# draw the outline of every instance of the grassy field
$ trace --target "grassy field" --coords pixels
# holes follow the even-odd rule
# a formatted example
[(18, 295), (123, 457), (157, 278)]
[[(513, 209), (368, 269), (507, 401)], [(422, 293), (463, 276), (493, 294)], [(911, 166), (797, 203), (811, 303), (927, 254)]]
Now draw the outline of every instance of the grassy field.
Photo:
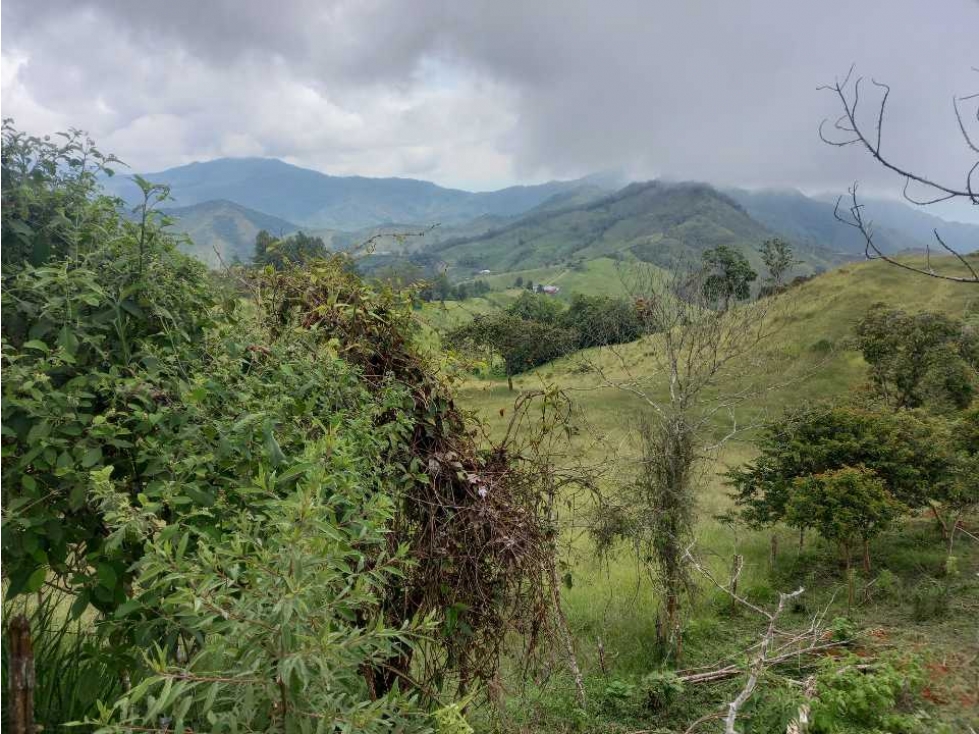
[[(867, 657), (921, 653), (929, 679), (921, 709), (960, 732), (978, 723), (976, 692), (979, 688), (979, 544), (960, 539), (958, 570), (954, 576), (943, 576), (945, 552), (936, 527), (926, 518), (915, 519), (883, 536), (876, 545), (877, 567), (871, 577), (854, 579), (858, 601), (848, 608), (845, 580), (832, 549), (815, 538), (799, 549), (795, 532), (777, 530), (780, 552), (774, 568), (770, 562), (771, 532), (753, 532), (721, 523), (715, 517), (730, 505), (719, 473), (754, 456), (750, 434), (725, 445), (699, 489), (696, 549), (722, 579), (728, 574), (735, 552), (746, 558), (741, 589), (757, 604), (772, 604), (778, 591), (805, 585), (808, 589), (786, 624), (804, 626), (816, 611), (828, 607), (828, 618), (848, 616), (860, 631), (858, 651)], [(662, 710), (650, 711), (630, 691), (663, 661), (654, 630), (660, 597), (626, 548), (600, 560), (581, 526), (587, 524), (588, 501), (579, 501), (577, 507), (565, 509), (564, 521), (580, 529), (566, 532), (564, 554), (574, 585), (563, 596), (590, 698), (587, 713), (576, 709), (571, 682), (558, 657), (529, 684), (516, 669), (502, 679), (506, 715), (481, 713), (480, 728), (522, 732), (582, 731), (609, 732), (682, 731), (698, 717), (709, 713), (734, 696), (742, 680), (689, 688), (679, 700)], [(854, 324), (872, 303), (881, 302), (911, 310), (936, 310), (971, 319), (979, 319), (979, 295), (974, 288), (910, 275), (881, 263), (863, 263), (834, 270), (790, 291), (778, 312), (779, 330), (775, 344), (730, 374), (728, 387), (753, 376), (784, 375), (788, 364), (797, 377), (744, 409), (748, 414), (773, 414), (802, 403), (842, 397), (865, 383), (865, 364), (847, 344)], [(582, 355), (573, 355), (516, 379), (517, 390), (531, 389), (545, 382), (571, 391), (585, 421), (573, 451), (582, 458), (611, 466), (605, 490), (613, 493), (618, 482), (629, 482), (637, 408), (633, 396), (601, 384), (593, 374), (581, 371)], [(731, 612), (729, 601), (702, 584), (685, 610), (683, 669), (707, 665), (747, 648), (761, 631), (763, 620), (741, 611)], [(484, 418), (492, 431), (499, 430), (514, 399), (502, 378), (474, 376), (464, 381), (458, 400)], [(771, 681), (749, 708), (745, 732), (769, 732), (787, 698), (784, 686)], [(621, 359), (639, 372), (652, 363), (648, 354), (657, 347), (655, 337), (624, 347), (616, 359), (599, 351), (585, 356), (615, 374)], [(604, 263), (576, 280), (595, 293)], [(722, 731), (719, 720), (705, 721), (696, 731)], [(547, 283), (548, 271), (528, 271), (524, 276)], [(651, 386), (657, 377), (646, 368)]]

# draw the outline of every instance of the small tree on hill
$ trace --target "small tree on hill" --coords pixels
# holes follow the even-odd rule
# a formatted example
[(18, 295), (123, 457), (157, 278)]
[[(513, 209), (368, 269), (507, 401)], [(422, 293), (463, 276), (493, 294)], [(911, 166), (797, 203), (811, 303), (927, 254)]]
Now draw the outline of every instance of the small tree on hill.
[(727, 310), (733, 302), (747, 300), (751, 293), (751, 283), (757, 279), (757, 274), (751, 267), (746, 257), (738, 251), (723, 245), (707, 251), (703, 254), (704, 275), (702, 285), (704, 295), (708, 302), (722, 310)]
[(884, 482), (871, 470), (861, 467), (845, 467), (809, 477), (799, 477), (793, 482), (792, 493), (787, 505), (786, 519), (789, 524), (800, 529), (815, 528), (824, 539), (839, 544), (843, 561), (847, 570), (851, 569), (853, 545), (859, 539), (863, 544), (863, 570), (869, 573), (871, 568), (869, 541), (885, 529), (900, 513), (903, 507), (887, 492)]
[(471, 322), (450, 332), (447, 337), (449, 342), (458, 345), (489, 349), (503, 358), (509, 389), (513, 390), (513, 376), (553, 360), (573, 350), (577, 340), (576, 332), (550, 324), (525, 319), (508, 312), (499, 313), (477, 317)]
[(801, 262), (793, 257), (790, 244), (780, 238), (775, 238), (764, 241), (760, 249), (760, 254), (769, 274), (766, 280), (770, 288), (773, 284), (784, 282), (785, 277), (792, 266)]
[(787, 508), (798, 480), (859, 465), (873, 472), (891, 495), (908, 508), (930, 508), (944, 528), (946, 521), (941, 514), (941, 507), (952, 490), (958, 464), (948, 421), (907, 411), (893, 413), (846, 407), (825, 407), (790, 412), (768, 426), (759, 443), (762, 452), (757, 459), (727, 473), (741, 518), (753, 527), (765, 527), (786, 520)]

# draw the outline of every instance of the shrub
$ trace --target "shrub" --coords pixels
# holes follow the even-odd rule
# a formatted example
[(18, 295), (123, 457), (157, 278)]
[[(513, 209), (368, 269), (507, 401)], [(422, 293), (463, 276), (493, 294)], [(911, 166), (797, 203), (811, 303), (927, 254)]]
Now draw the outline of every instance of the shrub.
[(578, 334), (577, 344), (578, 348), (584, 348), (629, 342), (638, 339), (643, 333), (643, 328), (635, 307), (628, 300), (599, 296), (593, 297), (577, 294), (573, 298), (568, 310), (561, 314), (560, 323), (566, 328), (574, 331)]
[(684, 689), (683, 681), (679, 678), (675, 672), (667, 670), (660, 670), (647, 674), (642, 678), (640, 688), (642, 692), (647, 706), (653, 710), (661, 710), (667, 707), (683, 693)]
[(754, 461), (727, 473), (741, 517), (755, 528), (782, 521), (796, 480), (849, 467), (861, 466), (873, 472), (892, 496), (911, 509), (926, 506), (931, 498), (945, 492), (956, 466), (947, 423), (910, 412), (882, 413), (850, 407), (821, 407), (790, 412), (769, 426), (761, 440), (761, 455)]
[(869, 541), (887, 527), (902, 510), (902, 506), (890, 496), (883, 483), (872, 470), (861, 467), (846, 467), (809, 477), (796, 479), (786, 509), (786, 522), (801, 529), (815, 528), (824, 539), (840, 544), (846, 569), (850, 569), (853, 543), (858, 538), (863, 541), (863, 563), (865, 572), (870, 570)]

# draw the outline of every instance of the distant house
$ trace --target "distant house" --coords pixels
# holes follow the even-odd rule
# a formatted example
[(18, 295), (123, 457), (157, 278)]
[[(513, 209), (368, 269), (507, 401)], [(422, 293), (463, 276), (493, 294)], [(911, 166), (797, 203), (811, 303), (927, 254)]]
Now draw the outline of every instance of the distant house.
[(550, 295), (557, 294), (560, 290), (559, 286), (550, 285), (546, 285), (542, 287), (542, 292)]

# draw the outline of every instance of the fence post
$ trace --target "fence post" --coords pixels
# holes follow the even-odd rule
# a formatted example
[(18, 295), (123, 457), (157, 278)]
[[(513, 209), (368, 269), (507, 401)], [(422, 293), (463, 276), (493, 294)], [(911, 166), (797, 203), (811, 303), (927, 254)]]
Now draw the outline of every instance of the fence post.
[(11, 713), (11, 734), (35, 734), (33, 702), (35, 680), (34, 659), (28, 619), (23, 615), (19, 615), (11, 620), (8, 631), (9, 641), (9, 673), (10, 687), (9, 694), (12, 700)]

